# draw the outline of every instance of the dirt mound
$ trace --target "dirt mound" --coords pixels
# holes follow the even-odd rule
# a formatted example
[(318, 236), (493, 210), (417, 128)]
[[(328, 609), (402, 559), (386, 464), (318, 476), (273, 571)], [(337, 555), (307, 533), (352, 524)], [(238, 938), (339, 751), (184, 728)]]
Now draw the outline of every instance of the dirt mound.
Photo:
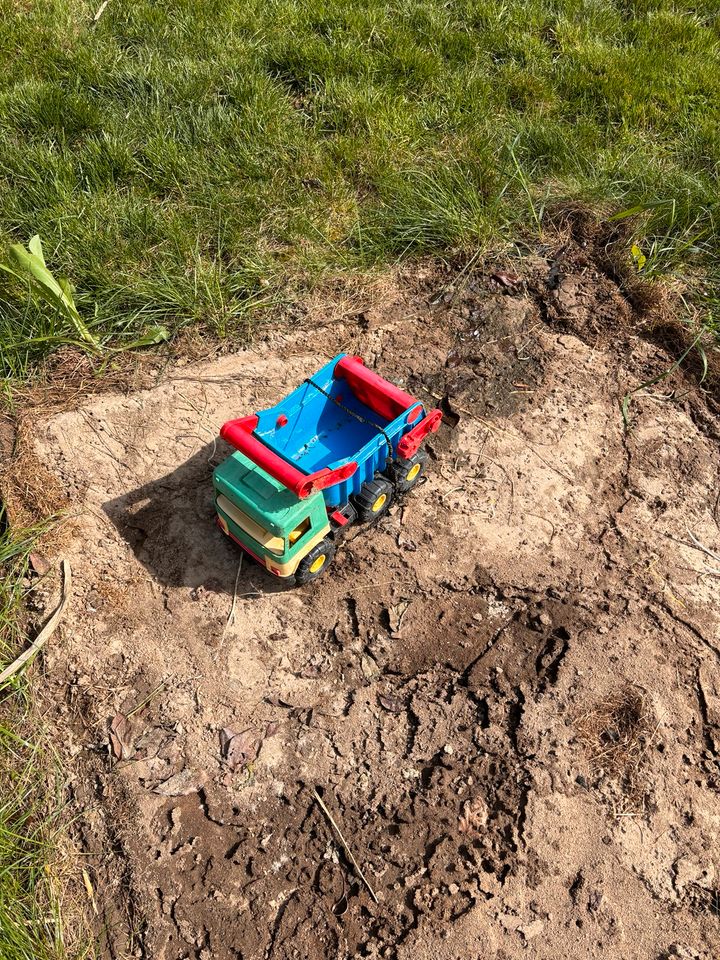
[[(718, 954), (716, 836), (720, 813), (720, 657), (718, 601), (716, 497), (719, 464), (717, 421), (702, 394), (675, 374), (676, 395), (640, 393), (632, 406), (633, 429), (625, 433), (620, 412), (622, 394), (673, 361), (631, 331), (632, 306), (616, 282), (576, 244), (529, 260), (521, 277), (497, 267), (440, 284), (435, 273), (399, 279), (385, 303), (352, 320), (272, 336), (254, 348), (212, 363), (174, 370), (155, 389), (99, 399), (41, 424), (36, 447), (75, 504), (82, 533), (70, 550), (75, 585), (71, 617), (46, 657), (54, 715), (73, 765), (79, 833), (100, 901), (106, 956), (204, 960), (355, 957), (408, 958), (542, 957), (710, 957)], [(348, 349), (446, 411), (445, 424), (429, 445), (433, 462), (426, 482), (373, 530), (358, 528), (339, 551), (330, 576), (289, 592), (239, 555), (214, 528), (210, 471), (227, 452), (216, 436), (222, 421), (271, 403), (340, 349)], [(313, 792), (317, 790), (376, 896), (375, 902)]]

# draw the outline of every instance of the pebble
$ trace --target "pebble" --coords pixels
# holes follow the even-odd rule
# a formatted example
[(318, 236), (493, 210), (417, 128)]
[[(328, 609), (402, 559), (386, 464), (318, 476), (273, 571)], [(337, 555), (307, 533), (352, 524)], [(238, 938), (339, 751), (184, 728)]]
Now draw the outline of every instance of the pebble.
[(537, 919), (523, 926), (518, 928), (519, 931), (525, 940), (529, 940), (540, 935), (543, 931), (545, 925), (543, 920)]

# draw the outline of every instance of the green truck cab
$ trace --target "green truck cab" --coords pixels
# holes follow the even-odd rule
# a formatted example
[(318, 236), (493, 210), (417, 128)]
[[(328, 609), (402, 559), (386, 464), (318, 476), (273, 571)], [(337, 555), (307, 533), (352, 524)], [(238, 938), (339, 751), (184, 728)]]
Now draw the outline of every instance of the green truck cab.
[[(235, 452), (213, 473), (218, 521), (221, 528), (273, 574), (282, 577), (295, 576), (300, 563), (313, 548), (324, 539), (331, 529), (322, 493), (318, 492), (301, 499), (239, 452)], [(312, 573), (317, 573), (331, 558), (327, 556)]]

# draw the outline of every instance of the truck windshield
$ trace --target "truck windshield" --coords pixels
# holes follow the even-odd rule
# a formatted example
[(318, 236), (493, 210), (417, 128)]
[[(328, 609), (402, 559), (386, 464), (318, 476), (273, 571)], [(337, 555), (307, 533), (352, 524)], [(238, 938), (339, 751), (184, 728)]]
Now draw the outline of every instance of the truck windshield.
[(291, 547), (298, 543), (310, 529), (310, 517), (307, 517), (289, 533), (288, 537), (289, 543)]
[(217, 497), (217, 506), (220, 511), (228, 516), (231, 520), (263, 549), (276, 556), (281, 556), (285, 549), (285, 543), (283, 538), (267, 530), (239, 509), (222, 494)]

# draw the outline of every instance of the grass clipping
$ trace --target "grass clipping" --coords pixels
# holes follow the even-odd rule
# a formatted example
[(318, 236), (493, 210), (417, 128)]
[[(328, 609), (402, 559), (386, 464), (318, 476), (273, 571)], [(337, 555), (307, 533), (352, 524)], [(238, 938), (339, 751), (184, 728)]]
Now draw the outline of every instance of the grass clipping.
[(635, 690), (625, 690), (613, 694), (598, 702), (588, 711), (577, 718), (575, 724), (578, 736), (589, 757), (590, 785), (599, 791), (614, 817), (643, 815), (647, 810), (650, 793), (648, 752), (660, 725), (653, 723), (646, 696)]

